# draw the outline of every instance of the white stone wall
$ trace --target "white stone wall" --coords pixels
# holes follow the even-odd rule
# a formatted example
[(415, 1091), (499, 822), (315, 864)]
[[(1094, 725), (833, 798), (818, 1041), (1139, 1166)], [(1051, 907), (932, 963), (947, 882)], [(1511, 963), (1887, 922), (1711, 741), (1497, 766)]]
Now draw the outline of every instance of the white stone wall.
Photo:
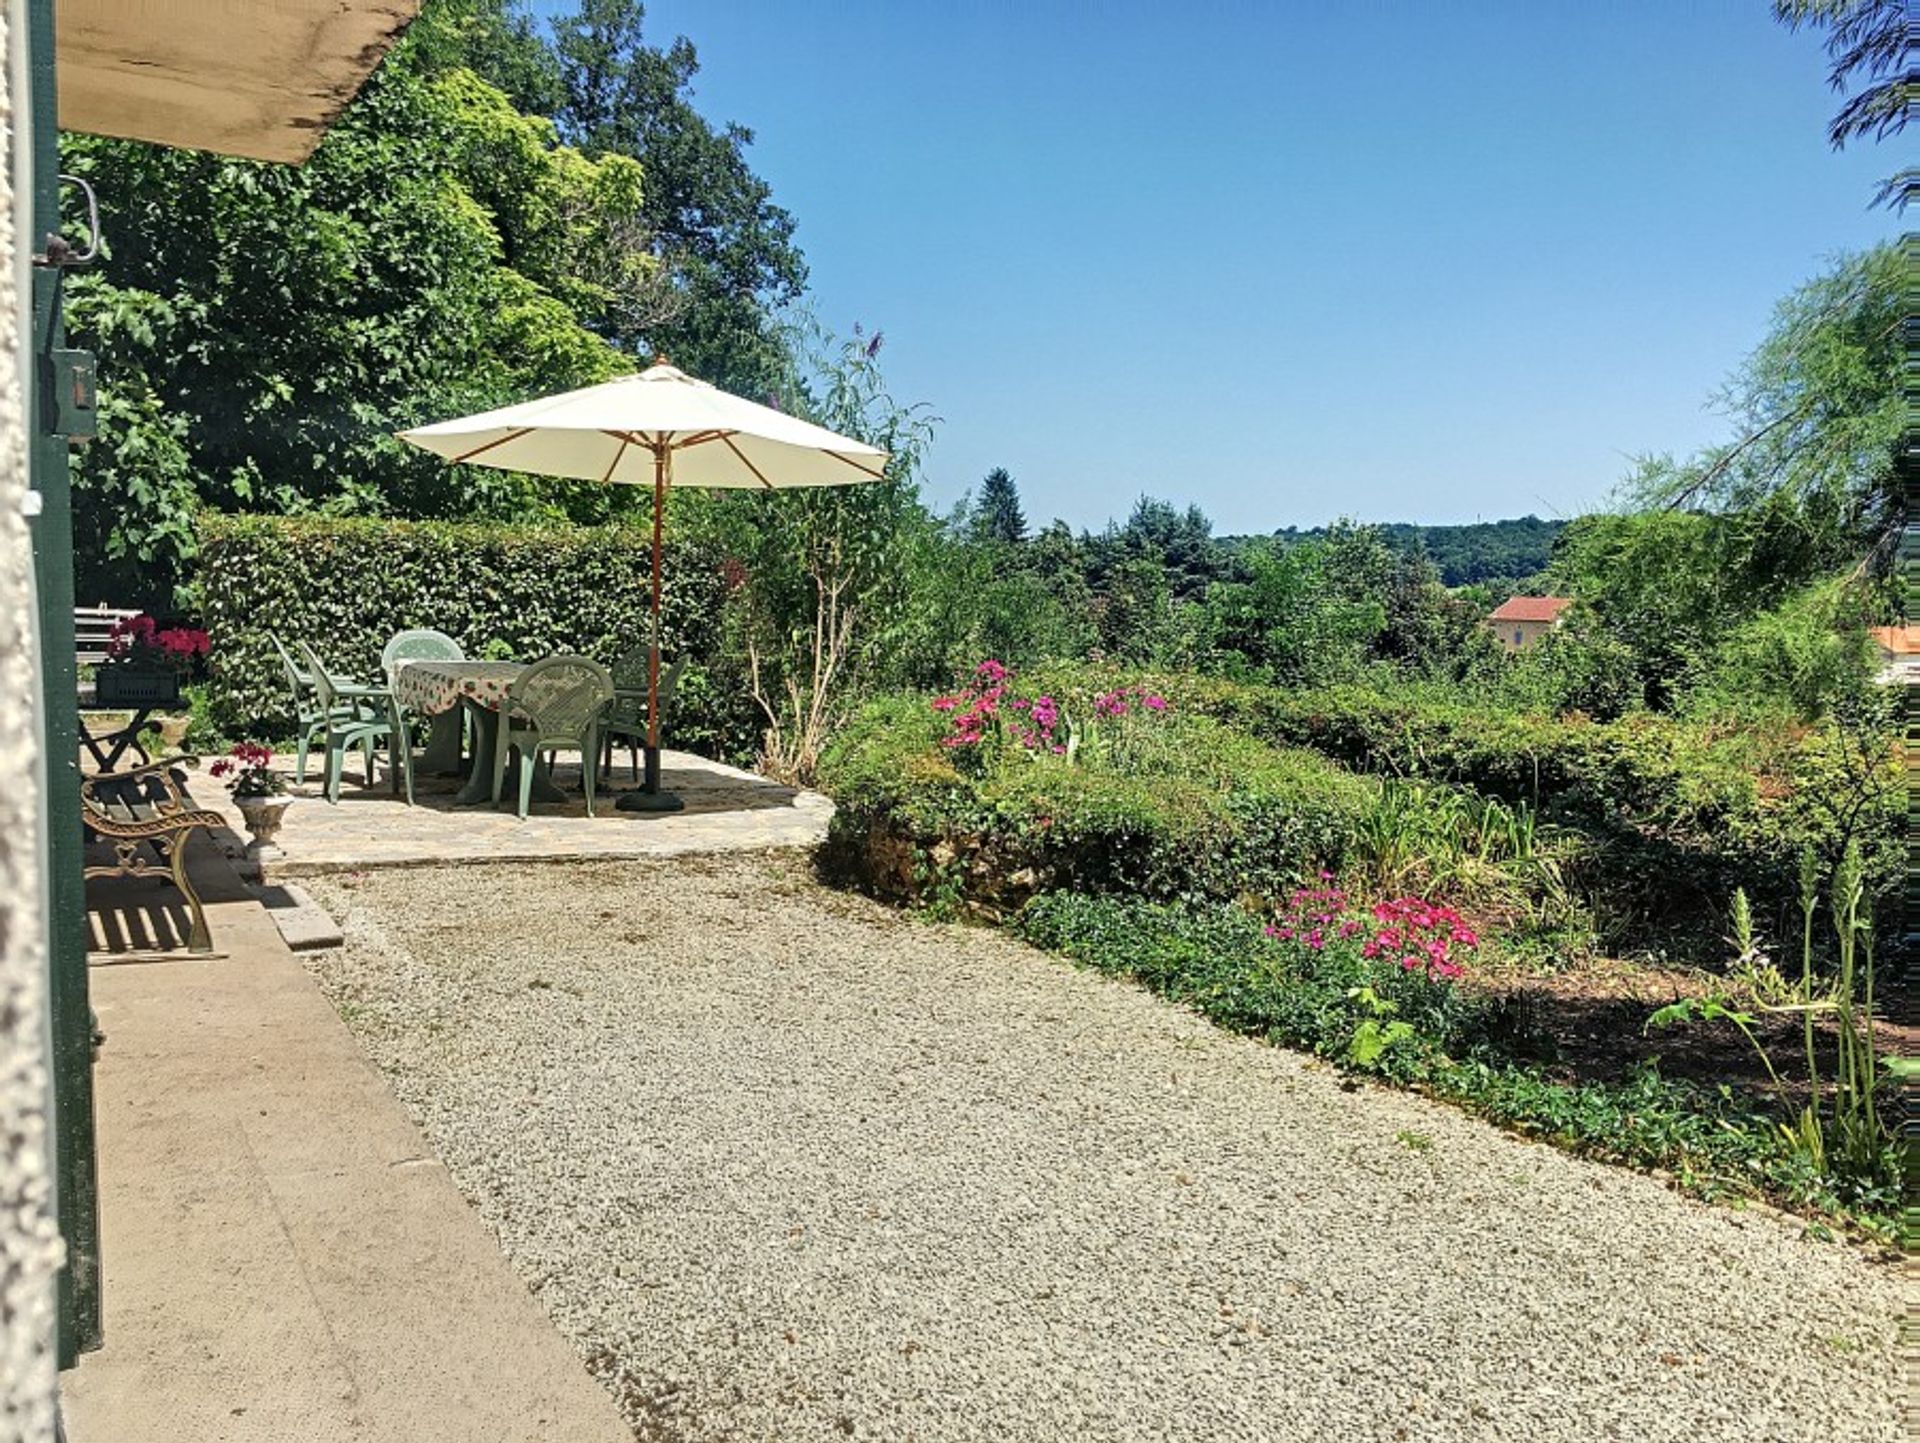
[(15, 57), (0, 69), (0, 119), (11, 164), (0, 167), (0, 276), (6, 276), (7, 305), (0, 306), (0, 780), (0, 1010), (0, 1443), (46, 1443), (54, 1437), (55, 1374), (53, 1281), (62, 1256), (53, 1210), (45, 1039), (45, 949), (37, 698), (39, 691), (30, 546), (24, 512), (27, 489), (27, 445), (21, 365), (25, 308), (19, 289), (22, 273), (14, 208), (19, 160), (15, 120), (24, 113), (11, 103), (19, 70), (16, 28), (22, 11), (17, 3), (0, 8), (0, 57)]

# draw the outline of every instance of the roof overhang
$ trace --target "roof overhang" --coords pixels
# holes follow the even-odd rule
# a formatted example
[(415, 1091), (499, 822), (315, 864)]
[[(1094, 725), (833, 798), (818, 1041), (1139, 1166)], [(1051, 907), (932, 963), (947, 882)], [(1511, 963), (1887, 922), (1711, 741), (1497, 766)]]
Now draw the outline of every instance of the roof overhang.
[(59, 123), (65, 128), (261, 160), (302, 162), (419, 9), (420, 0), (57, 0), (56, 40)]

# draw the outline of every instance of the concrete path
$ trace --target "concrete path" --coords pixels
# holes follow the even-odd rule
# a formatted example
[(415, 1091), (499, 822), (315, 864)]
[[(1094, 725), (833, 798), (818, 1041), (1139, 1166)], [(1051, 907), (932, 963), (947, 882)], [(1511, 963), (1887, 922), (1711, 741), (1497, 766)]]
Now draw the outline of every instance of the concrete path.
[[(569, 800), (555, 804), (536, 804), (524, 822), (508, 808), (454, 806), (455, 779), (417, 777), (415, 807), (393, 796), (383, 769), (370, 789), (360, 782), (357, 759), (337, 805), (321, 800), (312, 769), (279, 839), (285, 855), (267, 868), (273, 879), (384, 867), (523, 861), (634, 859), (711, 852), (811, 846), (823, 839), (833, 806), (823, 795), (779, 785), (757, 775), (689, 754), (663, 751), (663, 786), (685, 801), (685, 811), (664, 814), (620, 811), (603, 792), (593, 818), (586, 817), (577, 762), (562, 761), (556, 775)], [(196, 799), (227, 813), (235, 854), (247, 837), (239, 815), (219, 786), (199, 777), (192, 787)], [(615, 770), (616, 791), (632, 788), (624, 763)]]
[[(427, 1443), (631, 1443), (613, 1404), (540, 1309), (259, 905), (210, 850), (201, 857), (220, 960), (105, 964), (91, 970), (94, 1003), (107, 1039), (97, 1071), (107, 1344), (62, 1379), (72, 1443)], [(151, 895), (155, 884), (114, 884)]]

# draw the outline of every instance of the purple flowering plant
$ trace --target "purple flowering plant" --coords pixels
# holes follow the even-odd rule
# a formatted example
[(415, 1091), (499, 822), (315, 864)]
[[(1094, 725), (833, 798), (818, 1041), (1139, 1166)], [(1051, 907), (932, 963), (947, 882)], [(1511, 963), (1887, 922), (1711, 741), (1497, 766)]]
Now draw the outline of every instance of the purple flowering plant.
[(1033, 757), (1061, 757), (1071, 764), (1087, 742), (1096, 742), (1100, 722), (1112, 723), (1130, 717), (1154, 720), (1169, 710), (1166, 698), (1144, 686), (1122, 686), (1093, 696), (1084, 726), (1071, 719), (1061, 698), (1050, 693), (1031, 694), (1017, 685), (1013, 671), (996, 658), (980, 661), (961, 688), (931, 700), (933, 710), (949, 717), (949, 730), (940, 742), (945, 749), (966, 755), (983, 765), (987, 755), (1001, 748)]
[(1453, 982), (1464, 976), (1466, 955), (1478, 947), (1479, 936), (1454, 909), (1420, 897), (1401, 897), (1366, 907), (1355, 902), (1334, 880), (1331, 872), (1321, 871), (1315, 885), (1297, 888), (1276, 911), (1275, 920), (1265, 928), (1268, 938), (1318, 954), (1333, 946), (1357, 946), (1362, 960), (1391, 962), (1432, 982)]

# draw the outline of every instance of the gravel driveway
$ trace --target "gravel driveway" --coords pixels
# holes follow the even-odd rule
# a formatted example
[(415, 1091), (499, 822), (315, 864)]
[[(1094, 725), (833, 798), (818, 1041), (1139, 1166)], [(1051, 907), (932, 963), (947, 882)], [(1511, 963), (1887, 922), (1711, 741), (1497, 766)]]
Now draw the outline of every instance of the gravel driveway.
[(651, 863), (391, 871), (308, 883), (345, 927), (347, 946), (310, 964), (529, 1283), (648, 1440), (1296, 1440), (1896, 1440), (1896, 1321), (1906, 1296), (1895, 1274), (1771, 1217), (1698, 1205), (1646, 1179), (1514, 1140), (1449, 1109), (1342, 1079), (1301, 1056), (1232, 1037), (1131, 987), (1097, 978), (988, 932), (927, 925), (816, 886), (791, 859), (740, 857)]

